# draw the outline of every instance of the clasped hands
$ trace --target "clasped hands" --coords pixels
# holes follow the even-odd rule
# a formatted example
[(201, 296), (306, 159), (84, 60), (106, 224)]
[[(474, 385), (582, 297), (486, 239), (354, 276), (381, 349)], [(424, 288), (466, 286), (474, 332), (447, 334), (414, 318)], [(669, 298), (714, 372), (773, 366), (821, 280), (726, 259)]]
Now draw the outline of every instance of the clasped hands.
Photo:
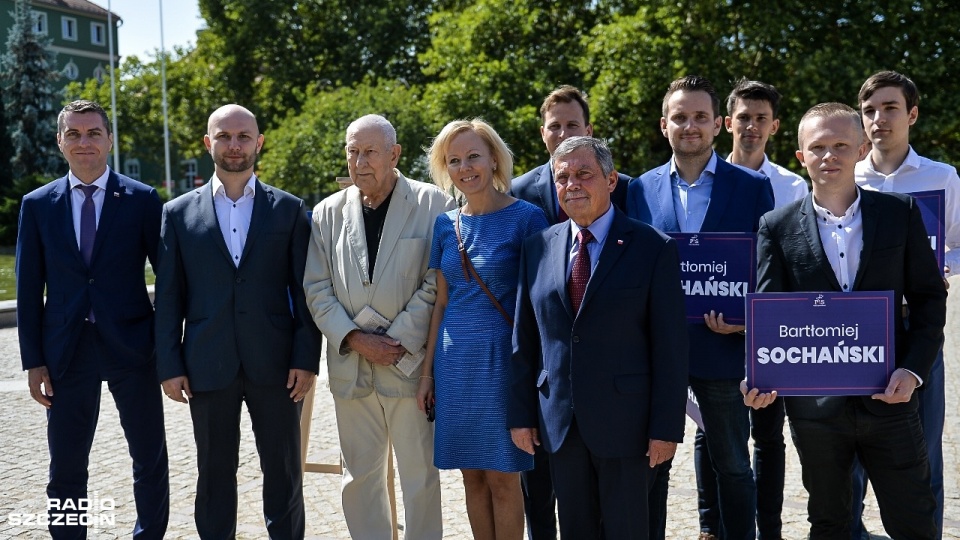
[(385, 366), (395, 365), (406, 352), (400, 341), (385, 335), (366, 333), (359, 330), (353, 330), (345, 337), (344, 341), (349, 348), (373, 363)]

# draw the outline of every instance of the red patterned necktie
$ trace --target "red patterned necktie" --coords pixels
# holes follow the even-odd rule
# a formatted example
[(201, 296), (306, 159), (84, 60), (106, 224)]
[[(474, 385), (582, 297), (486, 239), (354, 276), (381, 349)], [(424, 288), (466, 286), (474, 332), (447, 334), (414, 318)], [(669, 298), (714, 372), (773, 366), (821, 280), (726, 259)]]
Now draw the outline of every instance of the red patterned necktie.
[(591, 263), (590, 256), (587, 246), (594, 238), (591, 232), (588, 229), (584, 228), (578, 232), (577, 238), (579, 245), (578, 252), (573, 262), (573, 266), (568, 284), (568, 293), (570, 298), (574, 313), (579, 311), (590, 276), (591, 270)]

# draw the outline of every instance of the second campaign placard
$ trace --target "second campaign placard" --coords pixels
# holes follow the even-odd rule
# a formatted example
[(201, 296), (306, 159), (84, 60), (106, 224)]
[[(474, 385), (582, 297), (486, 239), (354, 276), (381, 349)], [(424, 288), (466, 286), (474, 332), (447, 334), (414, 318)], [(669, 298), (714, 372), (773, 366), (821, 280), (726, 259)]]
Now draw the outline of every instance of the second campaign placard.
[(783, 396), (867, 395), (883, 392), (895, 367), (894, 330), (894, 303), (893, 291), (858, 292), (760, 293), (748, 294), (746, 303), (747, 349), (746, 375), (748, 388), (759, 388), (761, 392), (776, 391)]
[(743, 325), (746, 294), (754, 290), (756, 285), (756, 235), (748, 233), (732, 233), (708, 232), (704, 233), (667, 233), (677, 241), (681, 268), (681, 285), (685, 293), (685, 304), (688, 322), (704, 323), (704, 314), (714, 311), (723, 314), (725, 323)]

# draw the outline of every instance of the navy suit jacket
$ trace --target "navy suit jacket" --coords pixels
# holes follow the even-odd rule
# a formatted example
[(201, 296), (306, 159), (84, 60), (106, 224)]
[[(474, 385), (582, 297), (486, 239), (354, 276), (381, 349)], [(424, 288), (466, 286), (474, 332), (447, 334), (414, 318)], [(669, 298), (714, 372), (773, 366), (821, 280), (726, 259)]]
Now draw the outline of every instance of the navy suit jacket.
[[(511, 188), (509, 194), (519, 199), (524, 200), (541, 208), (547, 217), (549, 224), (553, 225), (558, 222), (557, 197), (552, 168), (549, 162), (529, 171), (511, 181)], [(631, 180), (629, 176), (618, 173), (618, 183), (611, 195), (611, 202), (622, 211), (626, 211), (627, 187)]]
[[(737, 232), (756, 233), (761, 216), (774, 208), (774, 196), (769, 179), (764, 175), (729, 163), (718, 157), (709, 205), (700, 232)], [(712, 331), (703, 323), (689, 324), (690, 340), (690, 376), (706, 379), (742, 379), (745, 375), (745, 338), (738, 334), (721, 335)], [(632, 181), (628, 189), (627, 213), (631, 217), (649, 224), (664, 232), (680, 232), (675, 210), (670, 179), (670, 164), (669, 162)]]
[(569, 222), (555, 225), (525, 240), (522, 251), (511, 373), (511, 396), (507, 427), (539, 427), (541, 442), (549, 453), (561, 447), (575, 414), (579, 431), (590, 452), (602, 458), (644, 457), (650, 439), (681, 442), (683, 436), (687, 378), (687, 337), (676, 243), (661, 233), (616, 211), (614, 220), (585, 293), (579, 314), (573, 314), (567, 291), (566, 268), (571, 239)]
[(53, 379), (62, 377), (74, 355), (84, 322), (92, 307), (99, 333), (108, 347), (111, 359), (132, 367), (147, 364), (154, 356), (153, 309), (145, 283), (145, 264), (148, 258), (155, 267), (160, 224), (161, 202), (155, 189), (111, 170), (108, 177), (90, 265), (85, 263), (78, 247), (74, 227), (69, 179), (64, 176), (24, 196), (21, 208), (16, 256), (17, 317), (22, 365), (24, 369), (47, 366)]
[(257, 181), (250, 227), (238, 267), (234, 265), (217, 220), (210, 182), (164, 205), (156, 289), (158, 369), (160, 381), (187, 375), (192, 391), (208, 391), (224, 388), (235, 379), (241, 366), (249, 379), (265, 385), (286, 385), (289, 369), (296, 368), (318, 372), (321, 337), (307, 309), (302, 285), (310, 227), (303, 200)]
[[(943, 342), (947, 293), (917, 205), (912, 197), (894, 193), (877, 193), (859, 189), (863, 226), (863, 245), (852, 291), (894, 291), (896, 366), (910, 370), (925, 379)], [(812, 194), (802, 199), (763, 216), (758, 235), (758, 292), (810, 292), (842, 290), (823, 248), (812, 202)], [(784, 402), (791, 417), (813, 419), (833, 416), (840, 413), (848, 397), (787, 397)], [(868, 410), (877, 415), (889, 415), (917, 409), (918, 398), (915, 392), (910, 401), (902, 404), (887, 404), (865, 396), (860, 398)], [(910, 309), (909, 331), (904, 325), (900, 306), (905, 297)]]

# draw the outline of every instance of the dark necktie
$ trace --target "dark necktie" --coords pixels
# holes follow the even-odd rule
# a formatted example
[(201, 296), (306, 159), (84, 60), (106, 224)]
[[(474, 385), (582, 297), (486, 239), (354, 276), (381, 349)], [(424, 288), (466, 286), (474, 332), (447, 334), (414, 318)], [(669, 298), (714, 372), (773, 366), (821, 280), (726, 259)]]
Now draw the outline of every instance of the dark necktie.
[(568, 284), (568, 291), (572, 306), (575, 314), (579, 311), (591, 272), (591, 264), (590, 255), (587, 246), (594, 238), (592, 234), (588, 229), (584, 228), (579, 231), (577, 238), (579, 245), (578, 252), (574, 260), (570, 278)]
[(93, 195), (98, 188), (96, 185), (80, 185), (79, 187), (86, 195), (81, 207), (80, 224), (80, 238), (79, 247), (84, 260), (88, 267), (90, 266), (96, 234), (96, 213), (95, 204), (93, 200)]

